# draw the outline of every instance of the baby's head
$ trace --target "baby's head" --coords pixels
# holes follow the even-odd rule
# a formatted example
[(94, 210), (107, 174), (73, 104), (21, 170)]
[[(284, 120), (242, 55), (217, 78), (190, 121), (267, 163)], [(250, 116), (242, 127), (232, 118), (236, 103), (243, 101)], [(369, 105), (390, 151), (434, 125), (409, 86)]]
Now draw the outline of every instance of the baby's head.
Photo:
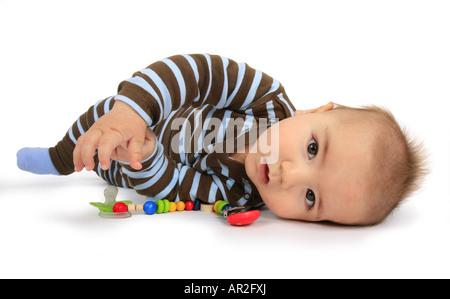
[(309, 221), (329, 221), (343, 224), (368, 225), (380, 222), (406, 197), (416, 190), (425, 173), (425, 163), (421, 145), (413, 141), (400, 127), (390, 112), (384, 109), (373, 106), (358, 108), (339, 106), (330, 103), (324, 106), (306, 111), (296, 111), (295, 116), (282, 120), (271, 127), (258, 138), (258, 142), (252, 147), (245, 161), (246, 171), (249, 177), (255, 185), (268, 208), (281, 217)]

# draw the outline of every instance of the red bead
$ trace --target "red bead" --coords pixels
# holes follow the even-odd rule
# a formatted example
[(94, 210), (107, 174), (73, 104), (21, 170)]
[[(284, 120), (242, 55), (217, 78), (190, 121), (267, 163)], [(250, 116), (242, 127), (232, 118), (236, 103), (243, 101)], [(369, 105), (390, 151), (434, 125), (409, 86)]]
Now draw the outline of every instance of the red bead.
[(193, 202), (189, 200), (190, 201), (186, 201), (185, 204), (185, 210), (189, 211), (193, 209), (194, 205), (194, 204)]
[(120, 212), (124, 212), (128, 211), (128, 207), (125, 203), (121, 202), (117, 202), (113, 207), (113, 212), (119, 213)]

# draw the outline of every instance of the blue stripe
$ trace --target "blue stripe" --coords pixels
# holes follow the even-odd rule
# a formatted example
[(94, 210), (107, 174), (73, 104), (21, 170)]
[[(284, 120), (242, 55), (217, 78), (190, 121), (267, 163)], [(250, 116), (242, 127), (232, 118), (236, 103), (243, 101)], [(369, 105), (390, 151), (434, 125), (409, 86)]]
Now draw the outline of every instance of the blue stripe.
[(294, 111), (284, 98), (283, 95), (283, 93), (280, 93), (278, 96), (279, 99), (286, 104), (287, 108), (288, 108), (290, 113), (291, 113), (291, 117), (292, 116), (294, 115)]
[(174, 169), (173, 177), (171, 181), (167, 187), (163, 190), (154, 196), (153, 195), (154, 200), (162, 199), (164, 198), (170, 193), (172, 189), (174, 189), (178, 181), (178, 173), (177, 169)]
[(113, 97), (110, 97), (105, 101), (104, 106), (104, 114), (108, 113), (110, 110), (109, 105), (110, 107), (110, 102), (112, 98)]
[(225, 105), (226, 107), (230, 106), (230, 105), (238, 91), (243, 81), (243, 80), (245, 73), (245, 64), (243, 63), (239, 63), (238, 66), (238, 74), (235, 88), (228, 98), (226, 103)]
[[(165, 122), (164, 123), (163, 127), (161, 131), (162, 132), (164, 133), (158, 134), (160, 135), (156, 137), (159, 142), (161, 142), (161, 141), (163, 137), (165, 131), (166, 133), (166, 128), (167, 126), (170, 122), (172, 118), (175, 114), (178, 111), (176, 110), (177, 111), (172, 111), (169, 115)], [(152, 130), (153, 132), (153, 128), (151, 128)]]
[(185, 54), (181, 55), (188, 61), (194, 73), (195, 78), (197, 83), (199, 82), (199, 73), (197, 65), (192, 57), (188, 55), (183, 55)]
[(105, 180), (106, 180), (102, 173), (102, 171), (100, 163), (99, 163), (97, 167), (97, 171), (96, 171), (99, 176), (100, 176)]
[(129, 177), (137, 179), (148, 178), (154, 176), (166, 163), (167, 165), (167, 160), (164, 155), (163, 150), (162, 144), (158, 142), (156, 145), (155, 149), (151, 155), (149, 157), (142, 161), (142, 163), (144, 163), (155, 156), (156, 155), (155, 159), (147, 169), (136, 172), (137, 171), (131, 171), (124, 168), (122, 168), (122, 172), (129, 176)]
[(243, 127), (240, 134), (250, 131), (250, 130), (254, 125), (258, 125), (256, 123), (256, 121), (253, 115), (248, 114), (245, 119)]
[[(231, 110), (226, 110), (223, 117), (220, 128), (217, 131), (216, 143), (219, 143), (224, 141), (226, 131), (228, 124), (230, 120)], [(234, 128), (232, 132), (234, 133)]]
[(180, 163), (178, 163), (177, 168), (179, 171), (179, 185), (181, 185), (181, 184), (184, 179), (186, 173), (189, 168), (190, 167), (185, 166)]
[(143, 162), (145, 162), (151, 159), (155, 156), (157, 155), (161, 155), (163, 152), (163, 148), (162, 144), (158, 142), (157, 144), (156, 142), (155, 148), (151, 155), (147, 158), (142, 161)]
[(77, 126), (81, 136), (82, 135), (85, 133), (85, 132), (82, 127), (80, 120), (80, 118), (78, 118), (77, 121)]
[(160, 170), (162, 168), (166, 168), (168, 163), (168, 160), (164, 157), (166, 156), (161, 155), (161, 156), (157, 158), (147, 170), (137, 172), (135, 171), (130, 171), (126, 169), (123, 169), (123, 173), (127, 174), (130, 178), (137, 179), (143, 179), (150, 178), (157, 174)]
[(277, 90), (278, 88), (279, 90), (280, 84), (277, 80), (273, 79), (273, 81), (271, 87), (268, 92), (266, 92), (263, 96), (263, 97)]
[(172, 111), (172, 102), (169, 90), (163, 81), (158, 75), (157, 73), (152, 70), (147, 68), (140, 71), (140, 72), (144, 74), (152, 80), (158, 88), (162, 96), (164, 105), (164, 109), (163, 113), (163, 117), (166, 118), (169, 112)]
[(97, 111), (98, 106), (102, 101), (103, 100), (99, 101), (95, 104), (93, 109), (94, 113), (94, 121), (97, 121), (99, 118)]
[(144, 183), (134, 186), (134, 189), (138, 190), (142, 190), (146, 189), (150, 187), (154, 184), (158, 182), (158, 181), (165, 173), (167, 169), (168, 163), (167, 159), (165, 158), (164, 157), (164, 162), (162, 166), (156, 175)]
[[(198, 139), (197, 142), (197, 147), (199, 150), (203, 148), (205, 145), (204, 143), (206, 131), (211, 128), (209, 126), (209, 125), (212, 116), (216, 110), (216, 109), (214, 106), (207, 115), (203, 123), (201, 135)], [(203, 109), (204, 109), (203, 107), (202, 111), (203, 113)], [(199, 156), (195, 156), (196, 158)]]
[(228, 178), (226, 182), (226, 185), (229, 190), (231, 189), (235, 182), (236, 181), (230, 178)]
[[(228, 201), (226, 193), (224, 187), (223, 182), (215, 175), (213, 175), (211, 176), (215, 183), (215, 184), (220, 191), (222, 195), (224, 200), (227, 201)], [(216, 192), (217, 194), (217, 191)]]
[(227, 69), (229, 64), (229, 60), (227, 58), (221, 57), (223, 65), (224, 80), (223, 84), (223, 88), (221, 97), (217, 105), (216, 105), (218, 109), (224, 108), (224, 107), (226, 104), (228, 89), (228, 78)]
[(250, 89), (244, 102), (241, 107), (241, 110), (243, 110), (247, 108), (253, 101), (255, 98), (256, 93), (261, 81), (262, 77), (262, 72), (257, 70), (256, 70), (254, 78)]
[(191, 198), (195, 198), (199, 186), (200, 178), (200, 174), (199, 172), (195, 172), (194, 178), (192, 184), (189, 194), (190, 194)]
[(230, 176), (229, 175), (229, 170), (227, 166), (223, 164), (219, 161), (219, 163), (221, 167), (221, 174), (226, 177)]
[(68, 131), (69, 136), (72, 141), (75, 145), (77, 144), (77, 140), (74, 136), (73, 134), (72, 127), (70, 127)]
[[(156, 92), (153, 88), (146, 80), (141, 77), (137, 76), (125, 80), (128, 82), (136, 85), (142, 88), (143, 89), (157, 100), (158, 104), (159, 103), (161, 102), (159, 97)], [(161, 105), (160, 108), (162, 108)]]
[[(202, 149), (202, 143), (199, 143), (200, 140), (199, 135), (201, 134), (202, 124), (200, 121), (202, 117), (202, 113), (204, 108), (203, 108), (199, 110), (195, 109), (194, 116), (194, 127), (192, 128), (191, 135), (189, 142), (189, 145), (194, 145), (193, 152), (195, 153)], [(195, 139), (198, 138), (197, 140)]]
[(207, 99), (209, 95), (212, 83), (212, 74), (211, 63), (211, 59), (209, 55), (207, 54), (203, 54), (205, 57), (207, 61), (209, 72), (209, 81), (207, 91), (204, 98), (204, 103), (206, 99), (207, 101)]
[[(181, 124), (181, 129), (178, 134), (180, 139), (179, 140), (178, 148), (180, 160), (183, 164), (185, 164), (187, 159), (184, 149), (184, 140), (186, 132), (186, 128), (190, 128), (189, 134), (192, 134), (192, 129), (191, 131), (189, 119), (192, 114), (196, 111), (194, 108), (184, 120), (183, 124)], [(171, 127), (171, 129), (177, 129), (172, 127)]]
[(124, 177), (122, 175), (122, 186), (126, 188), (129, 188), (130, 186), (129, 187)]
[(160, 111), (164, 112), (161, 101), (155, 90), (153, 88), (146, 80), (141, 77), (136, 76), (125, 80), (128, 82), (136, 85), (143, 89), (153, 97), (159, 105)]
[(112, 170), (111, 164), (108, 170), (108, 175), (110, 179), (110, 181), (113, 185), (117, 185), (115, 181), (113, 176), (112, 175), (111, 168)]
[(240, 199), (235, 202), (239, 205), (237, 206), (244, 206), (246, 204), (247, 200), (243, 197), (240, 198)]
[(217, 185), (213, 184), (211, 184), (210, 191), (208, 197), (208, 202), (210, 203), (214, 203), (216, 198), (217, 189), (218, 189)]
[(200, 91), (198, 90), (199, 76), (198, 66), (197, 65), (192, 57), (188, 55), (182, 55), (189, 63), (194, 73), (194, 75), (196, 79), (197, 84), (197, 88), (198, 92), (197, 91), (197, 96), (193, 101), (193, 102), (197, 102), (199, 100), (200, 96)]
[[(178, 67), (172, 60), (168, 59), (165, 59), (161, 61), (163, 62), (169, 66), (169, 67), (175, 76), (176, 79), (180, 90), (180, 107), (181, 105), (182, 107), (185, 102), (186, 98), (186, 88), (184, 78), (179, 68)], [(169, 112), (173, 109), (168, 109), (170, 110)]]
[(268, 113), (269, 123), (273, 122), (271, 120), (276, 118), (274, 108), (273, 101), (268, 101), (266, 104), (266, 108)]
[(205, 156), (201, 161), (200, 165), (202, 170), (205, 171), (207, 171), (209, 169), (206, 164), (207, 156)]

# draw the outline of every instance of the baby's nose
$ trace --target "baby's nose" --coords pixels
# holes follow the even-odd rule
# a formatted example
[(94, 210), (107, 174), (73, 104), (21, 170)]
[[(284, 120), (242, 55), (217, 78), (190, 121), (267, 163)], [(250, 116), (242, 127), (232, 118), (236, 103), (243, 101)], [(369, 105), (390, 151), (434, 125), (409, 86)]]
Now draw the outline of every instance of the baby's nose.
[(281, 184), (283, 188), (288, 189), (298, 186), (302, 184), (303, 177), (299, 167), (294, 163), (290, 161), (285, 161), (280, 164), (281, 182)]

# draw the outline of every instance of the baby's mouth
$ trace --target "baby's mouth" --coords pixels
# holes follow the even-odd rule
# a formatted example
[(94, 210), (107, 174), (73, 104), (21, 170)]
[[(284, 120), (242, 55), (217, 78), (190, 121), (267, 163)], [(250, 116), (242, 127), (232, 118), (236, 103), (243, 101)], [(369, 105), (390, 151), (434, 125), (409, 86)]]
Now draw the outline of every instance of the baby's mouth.
[(267, 184), (269, 181), (269, 170), (268, 165), (269, 164), (265, 163), (267, 161), (263, 161), (263, 163), (260, 164), (259, 169), (259, 176), (261, 180), (264, 184)]

